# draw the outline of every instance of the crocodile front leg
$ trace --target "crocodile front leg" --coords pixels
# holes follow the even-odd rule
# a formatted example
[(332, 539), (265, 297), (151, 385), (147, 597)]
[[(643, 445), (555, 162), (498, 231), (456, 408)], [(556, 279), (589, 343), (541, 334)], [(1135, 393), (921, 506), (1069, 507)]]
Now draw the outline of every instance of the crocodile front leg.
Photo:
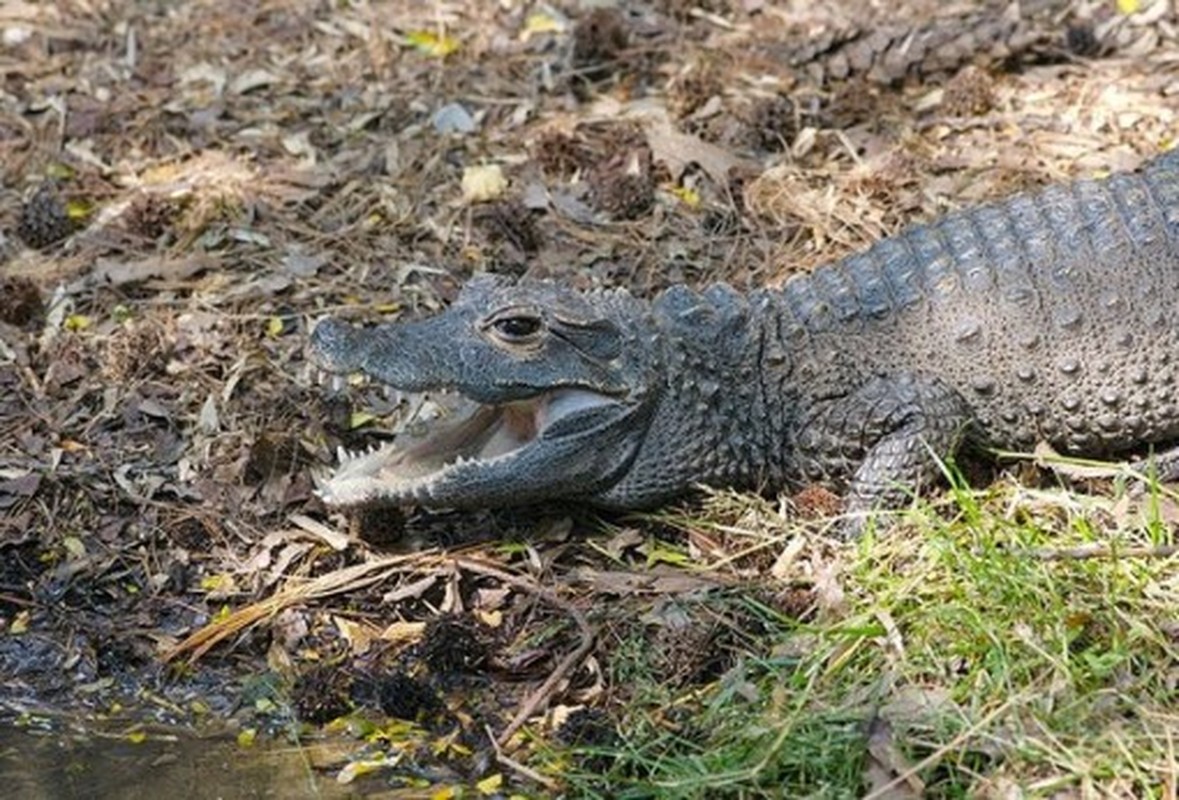
[(806, 478), (834, 480), (847, 485), (846, 508), (849, 517), (840, 530), (851, 538), (865, 529), (869, 511), (899, 507), (920, 486), (936, 480), (939, 475), (938, 461), (954, 454), (971, 420), (971, 411), (956, 391), (936, 379), (905, 373), (875, 378), (850, 395), (816, 401), (796, 435), (796, 445)]

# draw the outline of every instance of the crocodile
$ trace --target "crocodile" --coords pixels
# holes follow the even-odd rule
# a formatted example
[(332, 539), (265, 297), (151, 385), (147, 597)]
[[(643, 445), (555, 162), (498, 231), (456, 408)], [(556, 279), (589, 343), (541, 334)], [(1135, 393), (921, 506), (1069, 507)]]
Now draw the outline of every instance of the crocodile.
[(1064, 453), (1106, 457), (1179, 440), (1179, 148), (1131, 172), (1055, 185), (951, 213), (879, 241), (862, 252), (746, 294), (720, 283), (700, 290), (675, 285), (648, 301), (619, 288), (577, 291), (559, 282), (481, 275), (469, 280), (446, 311), (425, 319), (359, 327), (332, 317), (320, 321), (312, 334), (312, 356), (331, 373), (357, 372), (406, 392), (456, 391), (472, 408), (434, 425), (424, 437), (356, 454), (343, 453), (338, 469), (319, 480), (319, 493), (328, 505), (408, 504), (449, 508), (506, 506), (565, 499), (618, 510), (651, 507), (700, 486), (771, 490), (823, 483), (843, 493), (851, 530), (860, 530), (872, 510), (896, 507), (941, 476), (945, 461), (967, 444), (1027, 451), (1044, 442)]

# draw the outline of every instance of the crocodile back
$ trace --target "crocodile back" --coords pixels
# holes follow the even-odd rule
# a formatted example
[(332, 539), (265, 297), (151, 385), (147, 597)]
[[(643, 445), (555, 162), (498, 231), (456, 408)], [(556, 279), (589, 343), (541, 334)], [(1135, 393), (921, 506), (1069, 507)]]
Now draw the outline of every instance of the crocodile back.
[(1155, 160), (1139, 172), (1048, 188), (951, 214), (881, 241), (865, 251), (788, 281), (779, 292), (761, 294), (760, 303), (772, 308), (771, 350), (790, 363), (781, 380), (825, 396), (838, 396), (873, 375), (912, 373), (936, 378), (955, 388), (970, 405), (983, 437), (999, 445), (1027, 447), (1044, 440), (1066, 450), (1095, 453), (1179, 437), (1175, 368), (1179, 353), (1179, 159), (1178, 150)]

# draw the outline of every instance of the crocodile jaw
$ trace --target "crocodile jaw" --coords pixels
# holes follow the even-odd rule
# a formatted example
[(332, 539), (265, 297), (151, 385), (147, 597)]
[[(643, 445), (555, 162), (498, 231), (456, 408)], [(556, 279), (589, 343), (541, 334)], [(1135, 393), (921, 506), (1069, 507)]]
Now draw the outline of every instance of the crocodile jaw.
[[(511, 480), (513, 463), (537, 455), (536, 450), (553, 446), (552, 440), (561, 438), (551, 430), (556, 423), (618, 403), (614, 398), (584, 388), (557, 388), (528, 399), (494, 406), (469, 401), (470, 408), (456, 418), (432, 422), (426, 435), (405, 445), (399, 438), (368, 453), (353, 454), (340, 449), (338, 467), (329, 475), (316, 477), (317, 493), (329, 506), (394, 505), (418, 503), (433, 506), (471, 506), (485, 503), (476, 488), (483, 474), (493, 480)], [(472, 486), (471, 494), (453, 493), (454, 486)]]

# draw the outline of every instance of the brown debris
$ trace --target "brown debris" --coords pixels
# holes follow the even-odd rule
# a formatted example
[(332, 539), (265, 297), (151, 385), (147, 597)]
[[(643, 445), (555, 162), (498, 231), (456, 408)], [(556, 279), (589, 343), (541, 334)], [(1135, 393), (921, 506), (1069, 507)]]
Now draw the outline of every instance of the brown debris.
[(592, 188), (595, 205), (601, 210), (620, 220), (634, 220), (648, 213), (655, 203), (655, 184), (651, 152), (645, 145), (633, 145), (629, 136), (619, 136), (616, 152), (605, 162), (594, 168), (589, 179)]
[(769, 152), (778, 152), (787, 149), (799, 132), (799, 114), (794, 102), (788, 97), (780, 95), (758, 100), (755, 104), (750, 115), (749, 125), (752, 142), (757, 149)]
[(127, 210), (124, 222), (129, 231), (150, 240), (156, 240), (171, 231), (181, 211), (180, 205), (174, 201), (154, 194), (147, 194), (135, 199)]
[(31, 279), (23, 277), (0, 277), (0, 321), (19, 327), (29, 326), (41, 320), (44, 313), (44, 307), (38, 287)]
[(621, 58), (629, 43), (628, 26), (623, 12), (616, 8), (603, 7), (594, 9), (577, 23), (573, 32), (572, 65), (580, 78), (593, 81), (601, 80), (609, 76), (619, 68)]
[(45, 249), (63, 240), (73, 232), (75, 225), (68, 213), (60, 192), (54, 182), (45, 182), (38, 187), (23, 205), (16, 231), (20, 239), (29, 246), (36, 249)]
[(488, 631), (468, 618), (456, 616), (434, 618), (428, 623), (418, 650), (424, 663), (434, 674), (445, 675), (477, 671), (488, 659), (490, 647)]
[(535, 255), (544, 242), (536, 222), (534, 214), (518, 197), (489, 204), (479, 210), (478, 222), (486, 229), (491, 240), (505, 245), (514, 251), (514, 261), (520, 261), (523, 257)]
[(983, 70), (976, 67), (967, 67), (952, 77), (946, 86), (940, 107), (941, 112), (947, 116), (954, 117), (980, 116), (988, 113), (994, 108), (996, 101), (995, 80)]
[(576, 136), (557, 131), (544, 132), (533, 147), (534, 158), (545, 172), (556, 177), (567, 177), (587, 166), (592, 158), (592, 150), (579, 140)]

